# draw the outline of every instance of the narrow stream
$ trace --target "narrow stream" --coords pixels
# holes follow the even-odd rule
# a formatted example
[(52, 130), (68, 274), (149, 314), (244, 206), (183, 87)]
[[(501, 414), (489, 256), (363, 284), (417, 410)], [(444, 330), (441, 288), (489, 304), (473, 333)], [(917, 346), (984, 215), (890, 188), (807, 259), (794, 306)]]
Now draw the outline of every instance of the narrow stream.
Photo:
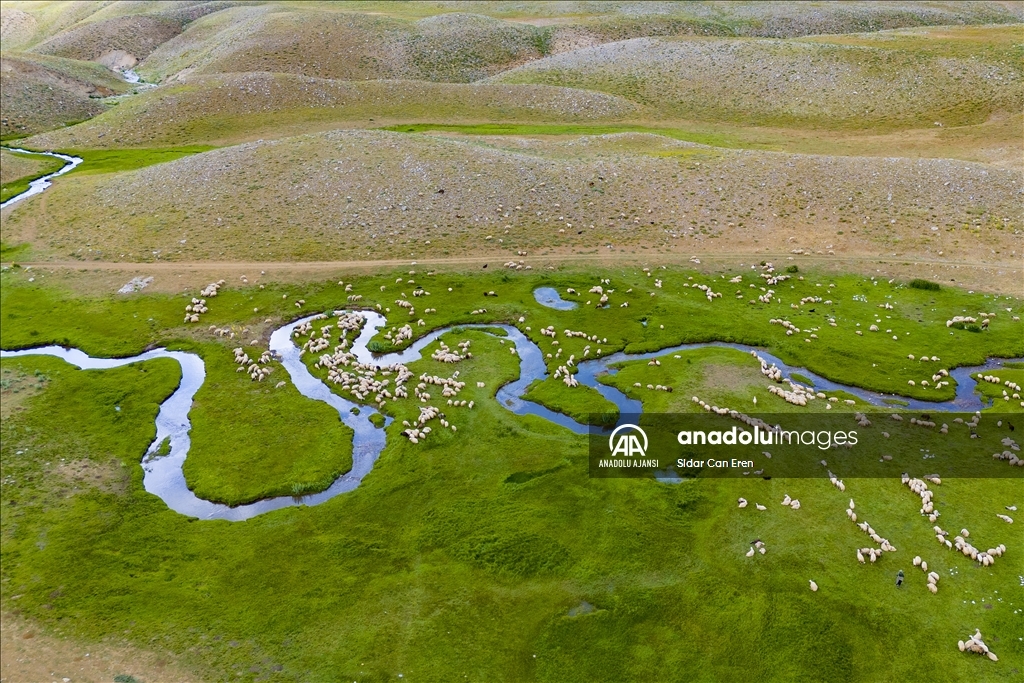
[[(272, 510), (298, 505), (316, 505), (357, 487), (370, 471), (386, 444), (386, 430), (375, 428), (368, 418), (379, 411), (370, 406), (354, 403), (331, 391), (325, 383), (311, 374), (301, 359), (292, 334), (296, 327), (316, 316), (308, 316), (275, 330), (270, 337), (270, 349), (277, 355), (301, 395), (329, 404), (337, 410), (342, 421), (354, 430), (352, 469), (320, 493), (298, 497), (282, 496), (234, 507), (200, 499), (187, 487), (182, 468), (190, 446), (189, 414), (195, 394), (205, 381), (205, 364), (197, 354), (157, 349), (129, 358), (107, 359), (91, 357), (79, 350), (53, 346), (16, 351), (0, 351), (0, 358), (45, 355), (57, 357), (82, 369), (108, 369), (157, 358), (174, 358), (182, 368), (181, 385), (160, 407), (156, 420), (157, 434), (142, 460), (145, 489), (163, 500), (174, 511), (197, 518), (241, 521)], [(802, 368), (792, 367), (760, 349), (739, 344), (703, 343), (685, 344), (645, 354), (618, 353), (579, 363), (578, 381), (597, 390), (623, 413), (642, 413), (642, 402), (630, 398), (620, 391), (598, 381), (599, 374), (616, 372), (610, 365), (625, 361), (643, 360), (676, 352), (709, 347), (724, 347), (748, 352), (755, 349), (765, 360), (775, 363), (787, 378), (795, 371), (812, 380), (817, 391), (843, 390), (875, 406), (884, 406), (892, 396), (834, 383)], [(520, 378), (497, 389), (496, 398), (502, 406), (515, 414), (532, 414), (554, 422), (582, 435), (589, 427), (521, 397), (531, 382), (548, 377), (542, 350), (514, 326), (499, 324), (460, 325), (459, 328), (504, 329), (505, 339), (515, 346), (520, 362)], [(356, 311), (367, 321), (350, 349), (360, 362), (380, 365), (407, 364), (422, 358), (422, 349), (453, 328), (449, 327), (431, 332), (400, 352), (375, 357), (366, 346), (387, 319), (375, 311)], [(900, 397), (910, 408), (932, 411), (974, 411), (986, 406), (974, 392), (976, 382), (970, 374), (1002, 366), (1005, 360), (991, 359), (982, 366), (958, 368), (949, 374), (957, 381), (956, 397), (951, 401), (935, 403)], [(154, 457), (160, 443), (170, 438), (170, 453), (162, 457)]]
[(9, 205), (40, 193), (52, 185), (51, 179), (64, 174), (72, 170), (83, 161), (81, 158), (53, 152), (37, 152), (18, 148), (2, 147), (7, 151), (30, 155), (45, 156), (62, 159), (66, 162), (59, 170), (36, 179), (30, 182), (29, 189), (12, 197), (0, 204), (0, 209), (5, 208)]

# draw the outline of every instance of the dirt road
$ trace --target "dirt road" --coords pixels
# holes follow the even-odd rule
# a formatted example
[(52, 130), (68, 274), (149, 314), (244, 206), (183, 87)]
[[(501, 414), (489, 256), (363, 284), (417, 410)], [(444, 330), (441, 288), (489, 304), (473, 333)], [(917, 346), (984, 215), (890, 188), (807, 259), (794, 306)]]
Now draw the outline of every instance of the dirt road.
[[(570, 265), (604, 267), (627, 265), (684, 265), (698, 269), (705, 269), (752, 264), (764, 261), (839, 272), (857, 272), (888, 277), (923, 277), (974, 289), (1022, 296), (1019, 283), (1024, 275), (1024, 260), (994, 262), (945, 260), (869, 255), (820, 256), (779, 253), (725, 252), (678, 254), (642, 254), (630, 253), (555, 254), (521, 257), (500, 255), (455, 257), (451, 258), (281, 262), (277, 261), (173, 261), (131, 262), (87, 261), (40, 261), (3, 263), (4, 268), (14, 265), (33, 269), (71, 274), (105, 273), (109, 277), (125, 274), (172, 274), (180, 278), (174, 285), (191, 286), (195, 277), (208, 278), (209, 273), (301, 282), (313, 274), (377, 271), (401, 267), (436, 268), (450, 270), (465, 270), (476, 268), (502, 269), (508, 261), (522, 262), (536, 269)], [(167, 290), (169, 281), (153, 288)]]

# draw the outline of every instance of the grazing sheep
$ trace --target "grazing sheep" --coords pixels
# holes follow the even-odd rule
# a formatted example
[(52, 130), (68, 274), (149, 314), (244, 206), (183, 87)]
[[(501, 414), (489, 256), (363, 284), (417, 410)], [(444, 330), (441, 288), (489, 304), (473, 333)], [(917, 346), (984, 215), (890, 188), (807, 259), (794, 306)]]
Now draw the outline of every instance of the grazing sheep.
[(987, 645), (983, 642), (980, 630), (976, 629), (976, 633), (966, 641), (958, 641), (958, 647), (961, 652), (971, 652), (986, 656), (992, 661), (998, 661), (998, 657), (994, 653), (990, 651)]
[(809, 583), (810, 588), (812, 592), (816, 592), (818, 589), (818, 585), (812, 580), (810, 580)]

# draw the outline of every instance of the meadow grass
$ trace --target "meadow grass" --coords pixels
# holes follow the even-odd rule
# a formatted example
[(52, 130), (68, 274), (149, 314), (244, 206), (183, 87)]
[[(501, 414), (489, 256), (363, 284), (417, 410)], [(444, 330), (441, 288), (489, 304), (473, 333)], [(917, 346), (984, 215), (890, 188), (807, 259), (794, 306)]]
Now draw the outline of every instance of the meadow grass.
[[(240, 524), (193, 521), (170, 512), (143, 490), (136, 459), (151, 437), (156, 401), (176, 384), (171, 361), (165, 381), (134, 377), (149, 363), (115, 371), (79, 372), (53, 359), (3, 360), (29, 373), (42, 367), (51, 380), (22, 413), (4, 424), (5, 503), (3, 507), (4, 605), (65, 635), (161, 644), (209, 676), (274, 680), (394, 679), (448, 680), (462, 671), (497, 680), (586, 681), (657, 680), (726, 680), (744, 673), (753, 680), (857, 680), (1001, 680), (1024, 656), (1014, 638), (1013, 559), (983, 570), (947, 551), (939, 552), (914, 497), (893, 480), (855, 480), (845, 496), (820, 480), (697, 480), (674, 486), (648, 481), (587, 479), (583, 441), (538, 419), (513, 417), (489, 400), (480, 403), (462, 441), (444, 433), (415, 447), (392, 431), (383, 457), (361, 488), (317, 507), (280, 510)], [(999, 502), (1021, 502), (1016, 480), (947, 481), (936, 493), (949, 527), (970, 526), (973, 538), (1010, 543), (1007, 526), (976, 505), (979, 487)], [(90, 453), (118, 453), (129, 482), (121, 493), (87, 485), (69, 493), (44, 464), (78, 452), (84, 440)], [(901, 550), (876, 565), (859, 566), (851, 555), (866, 537), (841, 513), (850, 494), (864, 517)], [(999, 639), (997, 664), (956, 652), (955, 641), (975, 627)], [(473, 342), (496, 383), (515, 376), (514, 359), (493, 340)], [(906, 558), (919, 553), (943, 576), (939, 595), (930, 595)], [(96, 428), (74, 419), (60, 432), (50, 428), (53, 410), (81, 406)], [(748, 560), (742, 556), (753, 537), (767, 542), (769, 554)], [(735, 508), (738, 495), (770, 506), (764, 514)], [(112, 401), (139, 406), (112, 425)], [(776, 504), (786, 493), (804, 502), (799, 513)], [(904, 591), (892, 586), (897, 567), (908, 571)], [(569, 611), (586, 600), (596, 611), (572, 618)], [(822, 587), (816, 595), (806, 588), (811, 577)]]
[[(221, 344), (202, 344), (175, 344), (175, 348), (198, 353), (204, 358), (207, 377), (193, 401), (191, 447), (183, 469), (190, 489), (203, 499), (234, 505), (277, 496), (290, 495), (294, 492), (313, 493), (324, 490), (338, 477), (352, 468), (352, 430), (341, 422), (336, 410), (327, 404), (309, 399), (299, 394), (283, 369), (275, 364), (273, 373), (263, 382), (253, 382), (248, 374), (236, 372), (237, 367)], [(285, 381), (284, 387), (276, 387), (278, 381)]]
[[(987, 399), (994, 401), (992, 408), (995, 411), (1006, 411), (1015, 410), (1020, 404), (1019, 399), (1013, 399), (1013, 394), (1021, 394), (1018, 390), (1007, 387), (1004, 382), (1009, 381), (1024, 388), (1024, 369), (1018, 365), (1007, 364), (1006, 367), (974, 373), (974, 376), (978, 381), (975, 391)], [(981, 376), (997, 376), (1000, 380), (999, 384), (989, 382), (981, 379)]]
[(795, 381), (804, 383), (809, 386), (813, 386), (813, 381), (803, 375), (799, 373), (793, 373), (789, 374)]
[(215, 147), (207, 145), (193, 145), (189, 146), (162, 148), (101, 149), (73, 149), (62, 152), (81, 157), (84, 161), (68, 174), (93, 174), (129, 171), (156, 164), (163, 163), (191, 155), (215, 149)]
[(583, 385), (571, 388), (565, 385), (561, 379), (549, 378), (542, 380), (535, 380), (524, 393), (523, 398), (568, 416), (579, 423), (599, 425), (614, 424), (619, 414), (618, 408), (593, 388)]
[[(994, 517), (1006, 505), (1024, 506), (1018, 479), (947, 480), (935, 493), (945, 529), (970, 528), (977, 545), (1011, 547), (995, 566), (983, 568), (938, 546), (916, 498), (894, 479), (848, 480), (845, 496), (820, 479), (694, 480), (680, 484), (587, 478), (587, 440), (537, 417), (512, 415), (492, 399), (498, 387), (518, 376), (518, 360), (501, 338), (463, 327), (442, 337), (449, 345), (469, 339), (474, 357), (453, 365), (433, 361), (428, 347), (411, 371), (448, 376), (457, 369), (475, 408), (443, 408), (459, 431), (438, 429), (417, 445), (399, 435), (420, 404), (411, 400), (389, 404), (388, 446), (359, 488), (315, 507), (282, 509), (240, 523), (197, 521), (178, 515), (143, 489), (139, 460), (153, 437), (156, 406), (178, 383), (176, 364), (161, 359), (111, 371), (80, 371), (52, 358), (5, 359), (0, 365), (35, 385), (3, 421), (2, 606), (63, 636), (165, 647), (209, 679), (289, 681), (483, 678), (516, 681), (728, 680), (742, 676), (755, 681), (823, 680), (996, 681), (1024, 664), (1024, 647), (1014, 637), (1020, 600), (1012, 591), (1021, 568), (1011, 527)], [(548, 359), (550, 369), (584, 345), (561, 330), (582, 330), (608, 337), (601, 350), (654, 350), (678, 343), (722, 338), (763, 345), (784, 359), (843, 382), (849, 377), (878, 390), (904, 389), (906, 376), (920, 377), (921, 366), (900, 362), (910, 352), (936, 351), (946, 368), (990, 355), (1024, 355), (1020, 325), (1001, 313), (982, 334), (946, 329), (944, 320), (954, 313), (1020, 306), (1020, 301), (943, 287), (938, 293), (856, 276), (831, 276), (808, 271), (775, 287), (782, 304), (754, 305), (724, 297), (712, 302), (687, 284), (708, 283), (723, 290), (736, 272), (658, 271), (662, 289), (635, 268), (581, 272), (458, 274), (394, 273), (346, 278), (366, 306), (387, 308), (418, 284), (432, 293), (413, 303), (439, 309), (415, 335), (443, 326), (493, 322), (515, 323), (547, 353), (557, 349), (538, 330), (554, 324), (564, 357)], [(192, 411), (193, 448), (185, 467), (209, 489), (254, 491), (257, 478), (286, 477), (289, 454), (253, 442), (294, 426), (293, 443), (315, 443), (338, 419), (285, 389), (250, 381), (232, 373), (230, 348), (303, 314), (343, 307), (347, 293), (336, 282), (223, 288), (198, 326), (179, 322), (192, 292), (88, 298), (33, 281), (19, 268), (0, 274), (0, 345), (6, 349), (60, 341), (99, 355), (136, 353), (151, 344), (194, 350), (205, 358), (209, 375)], [(631, 394), (633, 381), (672, 383), (675, 393), (636, 391), (648, 411), (682, 408), (692, 392), (710, 400), (799, 411), (771, 397), (751, 356), (726, 348), (661, 356), (662, 366), (627, 360), (610, 380)], [(858, 565), (852, 554), (867, 538), (842, 513), (851, 495), (860, 514), (900, 550), (875, 564)], [(978, 627), (1001, 658), (997, 663), (957, 652), (956, 643)], [(779, 316), (820, 327), (824, 352), (766, 321)], [(586, 291), (602, 277), (612, 279), (613, 307), (598, 309), (564, 290)], [(543, 284), (582, 304), (570, 312), (543, 308), (531, 294)], [(52, 471), (59, 458), (90, 461), (95, 477), (69, 482)], [(920, 554), (944, 578), (933, 596), (907, 559)], [(900, 338), (852, 334), (879, 316), (900, 331)], [(836, 304), (788, 306), (824, 289)], [(748, 560), (743, 555), (755, 537), (768, 543), (769, 554)], [(738, 496), (770, 506), (766, 512), (736, 509)], [(776, 504), (786, 493), (803, 501), (800, 512)], [(236, 339), (215, 337), (206, 326), (231, 327)], [(399, 326), (413, 317), (394, 307), (388, 319)], [(898, 568), (908, 572), (904, 590), (892, 586)], [(331, 467), (315, 454), (302, 467)], [(569, 616), (585, 600), (595, 611)], [(826, 313), (841, 322), (838, 329), (822, 324)], [(243, 476), (226, 464), (255, 470)], [(932, 388), (924, 396), (949, 398)]]
[(0, 260), (7, 262), (13, 262), (20, 257), (28, 254), (31, 250), (31, 245), (27, 243), (12, 244), (7, 242), (0, 242)]
[[(437, 313), (391, 316), (390, 330), (424, 317), (425, 326), (414, 326), (414, 339), (430, 330), (451, 325), (499, 322), (514, 324), (554, 357), (546, 361), (551, 372), (570, 355), (582, 358), (585, 345), (605, 355), (615, 351), (646, 352), (690, 342), (725, 341), (764, 347), (785, 361), (841, 383), (923, 399), (949, 400), (955, 387), (934, 388), (919, 385), (940, 368), (979, 364), (988, 356), (1024, 357), (1024, 324), (1002, 311), (983, 334), (944, 326), (952, 316), (1019, 308), (1018, 298), (967, 292), (950, 286), (936, 292), (909, 288), (904, 281), (805, 272), (773, 287), (778, 291), (770, 304), (752, 303), (763, 281), (754, 270), (723, 269), (704, 273), (675, 268), (656, 271), (664, 286), (657, 288), (636, 266), (587, 272), (418, 274), (412, 277), (401, 271), (349, 280), (367, 308), (378, 304), (388, 314), (397, 297), (416, 301), (417, 308), (436, 307)], [(232, 325), (265, 335), (275, 325), (303, 314), (340, 308), (350, 293), (335, 283), (311, 283), (301, 289), (273, 283), (266, 287), (224, 288), (198, 327), (180, 323), (183, 307), (195, 293), (79, 298), (68, 291), (28, 281), (32, 272), (14, 268), (3, 273), (1, 339), (4, 348), (20, 348), (48, 343), (71, 343), (94, 355), (131, 355), (160, 340), (200, 334), (206, 325)], [(537, 286), (554, 286), (564, 297), (582, 304), (573, 311), (556, 311), (537, 304), (532, 293)], [(547, 325), (605, 336), (609, 342), (597, 344), (580, 338), (560, 338), (557, 348), (538, 331)], [(608, 309), (595, 307), (597, 294), (567, 295), (568, 287), (584, 292), (604, 277), (612, 280), (615, 291)], [(770, 319), (786, 319), (803, 331), (792, 336)], [(728, 294), (709, 303), (697, 283)], [(415, 300), (410, 293), (420, 285), (432, 294)], [(939, 362), (910, 361), (910, 356), (939, 356)], [(394, 348), (385, 338), (377, 337), (382, 352)], [(823, 302), (798, 303), (810, 296), (821, 297)], [(738, 285), (727, 281), (737, 274), (743, 279)], [(471, 313), (486, 308), (485, 316)], [(734, 287), (743, 298), (731, 295)], [(564, 356), (553, 356), (558, 347)]]

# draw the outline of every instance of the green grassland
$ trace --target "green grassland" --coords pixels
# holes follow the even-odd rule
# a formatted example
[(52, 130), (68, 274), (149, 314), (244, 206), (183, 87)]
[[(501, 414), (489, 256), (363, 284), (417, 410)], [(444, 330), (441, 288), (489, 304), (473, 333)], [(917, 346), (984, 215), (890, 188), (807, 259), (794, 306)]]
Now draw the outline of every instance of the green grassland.
[(976, 391), (985, 397), (995, 401), (992, 407), (994, 411), (1005, 410), (1009, 407), (1019, 405), (1019, 402), (1012, 399), (1012, 394), (1021, 392), (1006, 386), (1002, 383), (1008, 381), (1024, 387), (1024, 368), (1019, 367), (1013, 367), (1009, 366), (997, 370), (980, 372), (981, 375), (996, 376), (1001, 380), (1000, 385), (981, 380), (975, 372), (975, 377), (978, 381)]
[(71, 149), (64, 153), (81, 157), (84, 161), (70, 173), (75, 174), (96, 174), (129, 171), (156, 164), (164, 163), (190, 155), (208, 151), (216, 148), (206, 145), (193, 145), (180, 147), (162, 148), (120, 149)]
[[(762, 377), (758, 364), (749, 353), (729, 348), (718, 347), (682, 351), (659, 357), (660, 366), (650, 366), (647, 361), (626, 361), (612, 365), (618, 372), (600, 377), (600, 381), (615, 387), (631, 398), (642, 401), (645, 412), (661, 413), (696, 412), (702, 410), (691, 401), (696, 396), (707, 403), (748, 413), (800, 413), (808, 410), (785, 402), (772, 395), (766, 388), (769, 382)], [(841, 412), (875, 412), (880, 410), (843, 390), (830, 390), (826, 395), (836, 397), (840, 401), (855, 400), (855, 405), (851, 406), (841, 402), (833, 404), (831, 409)], [(671, 386), (674, 392), (668, 393), (646, 389), (649, 384)], [(799, 372), (790, 375), (795, 381), (803, 381)], [(825, 410), (821, 405), (812, 410)], [(1019, 402), (1009, 407), (1015, 410)]]
[[(177, 385), (177, 369), (166, 359), (113, 371), (81, 372), (50, 358), (3, 359), (2, 368), (35, 384), (3, 424), (3, 605), (63, 636), (137, 644), (159, 643), (208, 678), (243, 680), (451, 680), (458, 677), (547, 681), (698, 680), (1005, 681), (1024, 659), (1024, 648), (1015, 638), (1020, 599), (1012, 592), (1021, 564), (1011, 528), (993, 516), (1006, 505), (1023, 503), (1018, 479), (947, 480), (935, 489), (945, 528), (969, 527), (980, 545), (1006, 543), (1012, 550), (994, 566), (982, 568), (954, 553), (939, 551), (918, 500), (894, 479), (849, 480), (845, 496), (821, 479), (695, 480), (673, 485), (646, 480), (588, 479), (585, 440), (540, 419), (512, 416), (491, 398), (498, 386), (517, 377), (517, 359), (498, 338), (465, 328), (445, 336), (446, 343), (471, 339), (474, 358), (452, 367), (425, 357), (411, 366), (416, 372), (446, 375), (459, 368), (477, 407), (458, 416), (459, 433), (441, 430), (416, 446), (399, 436), (400, 418), (389, 427), (388, 444), (373, 472), (352, 492), (313, 508), (288, 508), (239, 523), (187, 520), (142, 491), (138, 459), (153, 436), (157, 403)], [(27, 283), (23, 272), (3, 272), (3, 348), (63, 339), (96, 353), (125, 353), (192, 334), (204, 343), (178, 346), (202, 353), (213, 383), (225, 384), (193, 408), (195, 448), (212, 402), (242, 396), (239, 413), (257, 413), (265, 382), (248, 389), (218, 375), (234, 341), (214, 343), (203, 330), (183, 331), (177, 322), (184, 298), (160, 294), (88, 300)], [(655, 348), (676, 342), (695, 308), (719, 306), (704, 299), (666, 306), (666, 327), (631, 325), (642, 293), (625, 309), (553, 311), (527, 299), (533, 286), (595, 285), (600, 274), (637, 290), (648, 282), (641, 272), (568, 273), (413, 276), (439, 310), (431, 327), (461, 322), (506, 322), (523, 312), (532, 339), (549, 348), (539, 328), (616, 330), (607, 348)], [(685, 398), (690, 389), (708, 398), (745, 399), (765, 384), (748, 356), (729, 350), (703, 349), (663, 359), (662, 368), (627, 363), (614, 380), (645, 379), (658, 369), (683, 383), (675, 393), (643, 396), (646, 411), (660, 408), (651, 398)], [(343, 289), (325, 284), (299, 288), (268, 284), (266, 289), (227, 287), (210, 303), (209, 324), (244, 326), (262, 340), (264, 314), (277, 324), (294, 315), (341, 305)], [(931, 304), (919, 329), (945, 332), (943, 307), (992, 308), (992, 298), (947, 290), (927, 292), (851, 278), (837, 280), (846, 306), (853, 292), (891, 286), (905, 305)], [(852, 496), (859, 512), (900, 550), (874, 564), (858, 565), (852, 553), (866, 538), (842, 513)], [(999, 342), (1001, 315), (989, 330), (954, 348), (943, 361), (974, 361), (962, 351), (1021, 353), (1019, 328), (1007, 325), (1008, 341)], [(404, 272), (350, 280), (368, 305), (392, 302)], [(760, 337), (788, 361), (804, 347), (779, 344), (781, 334), (750, 319), (733, 322), (732, 336)], [(955, 642), (979, 627), (1001, 659), (997, 663), (956, 651)], [(289, 425), (266, 419), (220, 430), (243, 445)], [(939, 595), (931, 595), (907, 558), (921, 554), (942, 577)], [(88, 476), (70, 483), (52, 470), (59, 459), (89, 461)], [(313, 411), (313, 402), (297, 397), (264, 415)], [(663, 297), (695, 273), (666, 271)], [(743, 558), (753, 538), (766, 541), (768, 555)], [(739, 496), (769, 506), (766, 512), (736, 509)], [(800, 512), (777, 505), (785, 494), (803, 501)], [(459, 311), (486, 304), (491, 313), (483, 319)], [(897, 567), (908, 572), (903, 590), (892, 587)], [(702, 337), (730, 334), (708, 321)], [(417, 403), (398, 404), (395, 417), (408, 417)], [(249, 472), (254, 480), (272, 473), (262, 467)], [(817, 289), (813, 272), (799, 286)], [(482, 292), (499, 290), (499, 304)]]
[[(94, 149), (87, 150), (73, 149), (61, 149), (62, 153), (83, 158), (83, 163), (68, 173), (75, 174), (88, 174), (109, 173), (133, 170), (155, 164), (163, 163), (216, 148), (202, 145), (194, 145), (173, 148)], [(9, 198), (27, 190), (31, 181), (60, 169), (65, 162), (57, 158), (25, 155), (6, 151), (2, 152), (4, 164), (13, 163), (20, 171), (24, 165), (24, 175), (18, 175), (17, 171), (4, 174), (12, 177), (9, 181), (5, 179), (0, 192), (0, 201), (5, 201)], [(21, 165), (22, 160), (29, 163)]]
[(613, 424), (618, 415), (618, 408), (593, 388), (583, 385), (571, 388), (564, 384), (563, 380), (550, 378), (534, 381), (528, 388), (523, 397), (557, 412), (564, 414), (582, 424)]
[(302, 397), (290, 382), (279, 388), (275, 384), (288, 378), (280, 366), (264, 382), (253, 382), (246, 373), (236, 373), (237, 367), (219, 344), (194, 345), (178, 344), (175, 348), (197, 352), (205, 359), (207, 377), (193, 402), (191, 447), (183, 469), (190, 487), (200, 498), (235, 505), (271, 497), (323, 490), (351, 468), (352, 430), (341, 422), (334, 407)]
[[(396, 402), (385, 451), (361, 487), (313, 508), (287, 508), (240, 523), (190, 521), (143, 491), (138, 460), (152, 438), (157, 403), (178, 384), (173, 362), (158, 360), (110, 371), (79, 371), (53, 358), (4, 359), (4, 405), (19, 386), (18, 409), (3, 417), (2, 606), (66, 636), (165, 647), (207, 677), (275, 681), (475, 679), (563, 681), (682, 680), (816, 680), (1003, 681), (1024, 661), (1013, 589), (1022, 567), (1012, 528), (994, 517), (1007, 504), (1024, 505), (1018, 479), (947, 480), (935, 490), (944, 528), (969, 527), (977, 544), (1011, 548), (995, 566), (984, 568), (938, 546), (916, 498), (894, 479), (848, 480), (845, 495), (818, 479), (696, 480), (680, 484), (587, 478), (586, 440), (536, 417), (516, 417), (492, 400), (496, 388), (518, 376), (518, 361), (501, 338), (463, 327), (442, 337), (450, 345), (468, 339), (475, 357), (452, 366), (425, 357), (409, 366), (415, 372), (448, 376), (457, 368), (475, 408), (448, 411), (460, 431), (439, 430), (415, 446), (398, 434), (420, 403)], [(682, 283), (716, 281), (717, 274), (662, 270), (660, 290), (638, 270), (599, 272), (380, 275), (348, 278), (367, 306), (386, 306), (418, 284), (432, 293), (414, 302), (439, 308), (416, 333), (455, 323), (515, 323), (546, 351), (553, 349), (540, 327), (589, 330), (610, 337), (601, 350), (654, 350), (686, 340), (725, 338), (764, 344), (777, 355), (831, 377), (885, 389), (921, 369), (898, 370), (897, 357), (934, 350), (949, 367), (993, 354), (1022, 356), (1020, 325), (1001, 312), (987, 332), (948, 331), (943, 320), (954, 311), (995, 309), (994, 297), (946, 288), (934, 292), (852, 276), (832, 278), (810, 272), (781, 293), (787, 318), (815, 315), (787, 304), (834, 281), (840, 331), (875, 319), (877, 301), (896, 301), (893, 318), (913, 331), (890, 352), (882, 340), (836, 333), (830, 357), (766, 324), (774, 309), (723, 298), (710, 303)], [(290, 443), (303, 452), (334, 431), (335, 447), (348, 440), (332, 411), (276, 384), (281, 368), (260, 384), (232, 372), (230, 347), (299, 315), (342, 306), (346, 293), (338, 284), (227, 286), (198, 326), (179, 324), (186, 297), (155, 294), (90, 299), (28, 281), (20, 268), (2, 274), (3, 348), (63, 341), (97, 355), (134, 353), (153, 343), (200, 353), (209, 374), (192, 410), (193, 448), (185, 465), (190, 484), (245, 497), (296, 472), (337, 467), (322, 456), (294, 462), (274, 444)], [(751, 357), (725, 348), (662, 355), (660, 367), (629, 361), (608, 380), (633, 393), (632, 381), (669, 381), (675, 393), (636, 391), (649, 411), (681, 408), (692, 392), (710, 401), (797, 410), (771, 397)], [(540, 284), (585, 291), (601, 277), (611, 278), (616, 294), (633, 287), (629, 308), (551, 310), (536, 305), (530, 292)], [(842, 513), (852, 496), (860, 514), (900, 550), (875, 564), (859, 565), (852, 554), (867, 538)], [(961, 654), (955, 645), (979, 627), (1001, 661)], [(908, 558), (921, 554), (943, 578), (933, 596)], [(207, 324), (249, 330), (230, 341), (208, 333)], [(756, 537), (766, 541), (768, 554), (749, 559), (742, 555)], [(736, 509), (739, 496), (768, 505), (766, 512)], [(61, 460), (80, 463), (78, 479), (54, 469)], [(785, 494), (803, 501), (800, 512), (777, 505)], [(908, 574), (902, 591), (891, 585), (899, 567)], [(559, 333), (565, 355), (582, 349)], [(999, 306), (1017, 311), (1021, 301), (999, 297)]]
[[(702, 273), (677, 269), (657, 269), (655, 279), (633, 268), (531, 275), (515, 273), (429, 275), (423, 273), (397, 284), (389, 275), (357, 278), (353, 291), (364, 296), (362, 305), (391, 308), (396, 298), (408, 298), (417, 285), (432, 293), (418, 301), (439, 311), (424, 316), (426, 327), (413, 327), (416, 335), (439, 327), (495, 321), (516, 324), (547, 353), (556, 349), (538, 330), (549, 325), (607, 336), (608, 343), (594, 344), (577, 337), (558, 340), (564, 357), (546, 360), (552, 371), (571, 354), (581, 359), (585, 345), (606, 355), (614, 351), (645, 352), (689, 342), (726, 341), (761, 346), (792, 364), (846, 384), (930, 400), (947, 400), (953, 396), (953, 385), (939, 389), (919, 385), (941, 367), (977, 364), (989, 356), (1024, 357), (1024, 325), (1003, 309), (1019, 307), (1018, 299), (996, 295), (970, 294), (949, 286), (937, 292), (910, 288), (904, 281), (805, 273), (772, 287), (778, 291), (771, 304), (751, 303), (763, 282), (755, 270)], [(195, 294), (123, 297), (117, 300), (81, 298), (27, 280), (31, 272), (18, 269), (4, 273), (2, 346), (6, 349), (69, 341), (90, 353), (123, 355), (138, 351), (168, 334), (203, 334), (179, 323), (186, 299)], [(247, 324), (258, 335), (300, 313), (337, 309), (348, 295), (340, 285), (321, 283), (303, 287), (303, 306), (295, 308), (296, 290), (270, 283), (266, 289), (233, 287), (221, 293), (202, 325)], [(554, 286), (566, 297), (582, 304), (573, 311), (555, 311), (538, 305), (531, 294), (535, 286)], [(944, 327), (952, 316), (999, 311), (988, 330), (981, 333)], [(596, 294), (566, 295), (568, 286), (584, 293), (606, 276), (614, 282), (610, 309), (596, 308)], [(692, 285), (705, 284), (726, 294), (712, 303)], [(789, 337), (782, 326), (770, 324), (769, 319), (786, 319), (803, 331)], [(909, 355), (940, 357), (939, 363), (908, 359)], [(811, 295), (826, 301), (798, 303)], [(54, 316), (64, 321), (58, 329), (50, 323)], [(394, 330), (407, 321), (398, 319), (388, 328)], [(700, 325), (678, 324), (683, 320), (700, 320)], [(737, 274), (743, 278), (737, 285), (727, 281)], [(390, 350), (387, 340), (381, 340), (380, 351)], [(486, 317), (471, 313), (485, 307)], [(484, 296), (493, 289), (498, 297)]]

